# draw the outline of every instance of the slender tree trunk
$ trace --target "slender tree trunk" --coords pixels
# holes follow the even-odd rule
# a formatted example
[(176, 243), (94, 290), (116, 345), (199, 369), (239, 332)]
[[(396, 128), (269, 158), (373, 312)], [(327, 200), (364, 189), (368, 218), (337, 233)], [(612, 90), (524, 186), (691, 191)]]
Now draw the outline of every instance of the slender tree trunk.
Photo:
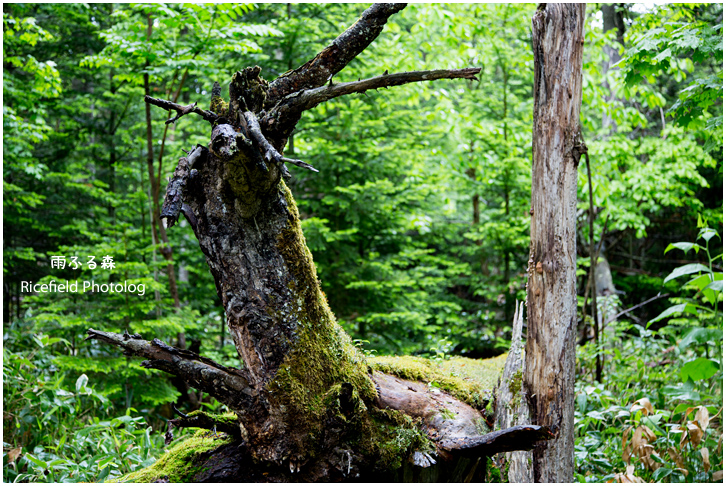
[[(159, 200), (161, 188), (161, 165), (163, 154), (163, 144), (159, 157), (158, 176), (154, 175), (152, 118), (149, 105), (146, 106), (147, 162), (151, 194), (151, 205), (152, 209), (151, 222), (153, 241), (156, 246), (163, 242), (160, 248), (161, 253), (167, 261), (167, 273), (169, 285), (169, 291), (176, 309), (181, 307), (173, 261), (173, 252), (164, 226), (159, 219), (160, 211)], [(151, 92), (148, 73), (143, 73), (145, 96), (150, 96)], [(153, 21), (151, 15), (147, 15), (147, 41), (150, 41), (153, 27)], [(182, 348), (186, 347), (185, 333), (181, 332), (177, 336), (177, 345)], [(166, 130), (165, 129), (164, 142), (166, 138)], [(147, 60), (146, 67), (150, 65)]]
[(535, 65), (531, 235), (527, 300), (528, 320), (524, 382), (530, 399), (533, 421), (538, 424), (552, 427), (557, 438), (534, 448), (533, 477), (536, 482), (572, 482), (574, 469), (574, 412), (575, 340), (577, 316), (576, 285), (576, 225), (577, 169), (582, 149), (579, 120), (582, 95), (582, 63), (585, 4), (541, 4), (533, 18), (533, 45)]

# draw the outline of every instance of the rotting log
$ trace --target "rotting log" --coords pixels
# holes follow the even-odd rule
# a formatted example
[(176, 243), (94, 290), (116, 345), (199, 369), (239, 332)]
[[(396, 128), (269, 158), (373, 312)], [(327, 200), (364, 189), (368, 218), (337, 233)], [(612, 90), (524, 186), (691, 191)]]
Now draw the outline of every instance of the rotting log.
[[(546, 429), (534, 426), (501, 431), (490, 437), (480, 428), (481, 414), (466, 404), (429, 387), (371, 371), (365, 359), (337, 323), (320, 288), (313, 260), (303, 236), (296, 204), (284, 181), (287, 163), (314, 171), (306, 162), (284, 158), (284, 146), (303, 112), (329, 99), (370, 89), (438, 79), (474, 79), (480, 68), (388, 74), (357, 82), (335, 84), (331, 79), (375, 39), (390, 16), (404, 8), (404, 4), (375, 4), (364, 12), (359, 20), (305, 65), (268, 83), (257, 66), (236, 71), (229, 86), (229, 103), (223, 102), (219, 88), (212, 89), (211, 111), (146, 96), (146, 103), (177, 112), (167, 123), (195, 114), (211, 124), (210, 145), (196, 148), (181, 158), (165, 197), (163, 216), (171, 226), (182, 213), (189, 220), (211, 271), (241, 363), (240, 369), (225, 367), (196, 354), (174, 348), (156, 339), (149, 342), (132, 335), (89, 330), (89, 337), (123, 348), (125, 353), (145, 357), (144, 366), (169, 372), (216, 398), (236, 414), (239, 432), (213, 452), (201, 451), (193, 461), (204, 462), (203, 470), (176, 480), (217, 481), (261, 480), (298, 481), (386, 478), (410, 459), (418, 468), (433, 467), (433, 456), (441, 455), (451, 472), (470, 457), (487, 455), (519, 445), (524, 449), (549, 436)], [(180, 418), (172, 424), (219, 428), (216, 420)], [(461, 479), (477, 479), (477, 461)]]

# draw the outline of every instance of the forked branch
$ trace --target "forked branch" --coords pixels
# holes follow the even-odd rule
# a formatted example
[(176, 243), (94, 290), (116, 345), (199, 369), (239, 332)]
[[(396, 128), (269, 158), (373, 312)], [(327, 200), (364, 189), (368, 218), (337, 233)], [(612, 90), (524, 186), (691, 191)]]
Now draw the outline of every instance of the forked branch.
[(364, 11), (358, 21), (335, 39), (331, 44), (320, 52), (317, 56), (296, 69), (279, 77), (270, 84), (265, 108), (269, 108), (288, 95), (302, 90), (314, 88), (324, 85), (333, 76), (339, 72), (378, 37), (390, 16), (400, 11), (407, 6), (403, 3), (380, 3), (373, 5)]
[(166, 110), (173, 110), (177, 112), (177, 116), (173, 118), (166, 120), (166, 124), (174, 123), (183, 116), (193, 113), (203, 117), (208, 122), (213, 123), (221, 117), (211, 111), (199, 109), (196, 102), (189, 105), (182, 105), (166, 100), (154, 98), (147, 95), (144, 98), (146, 103), (160, 107)]
[[(328, 100), (349, 94), (360, 93), (373, 89), (402, 85), (410, 83), (443, 79), (464, 79), (477, 80), (476, 76), (482, 68), (466, 68), (464, 69), (420, 71), (387, 74), (363, 80), (336, 84), (330, 83), (325, 86), (293, 93), (285, 97), (260, 120), (260, 124), (265, 134), (282, 133), (285, 139), (300, 119), (302, 113)], [(278, 140), (272, 140), (274, 146)]]
[(240, 118), (246, 126), (244, 126), (250, 139), (254, 141), (263, 157), (264, 162), (273, 162), (282, 169), (284, 168), (283, 163), (290, 163), (299, 167), (307, 169), (316, 172), (320, 172), (311, 165), (300, 160), (283, 157), (269, 142), (262, 133), (259, 123), (255, 114), (249, 111), (245, 111)]
[(176, 348), (168, 345), (158, 339), (154, 339), (150, 342), (142, 339), (139, 335), (120, 334), (89, 329), (87, 340), (98, 340), (122, 348), (125, 355), (145, 357), (147, 361), (142, 362), (142, 367), (162, 370), (180, 377), (190, 385), (203, 391), (213, 396), (233, 410), (240, 410), (248, 406), (255, 392), (250, 386), (246, 373), (241, 370), (226, 367), (190, 351)]

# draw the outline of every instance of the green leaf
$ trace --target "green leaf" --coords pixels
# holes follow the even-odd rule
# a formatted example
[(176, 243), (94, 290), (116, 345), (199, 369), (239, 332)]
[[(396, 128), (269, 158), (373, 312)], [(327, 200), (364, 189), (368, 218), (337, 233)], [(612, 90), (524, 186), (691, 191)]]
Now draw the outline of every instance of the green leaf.
[(710, 269), (701, 264), (695, 263), (697, 264), (688, 264), (677, 268), (669, 275), (664, 279), (664, 284), (673, 279), (680, 277), (680, 276), (692, 274), (698, 272), (703, 272), (710, 273)]
[(103, 482), (103, 481), (109, 474), (111, 470), (111, 468), (110, 467), (106, 467), (102, 469), (101, 470), (99, 474), (95, 480), (97, 482)]
[(716, 231), (710, 228), (704, 228), (700, 231), (699, 238), (702, 238), (707, 242), (715, 236), (719, 235)]
[(723, 290), (723, 280), (715, 280), (704, 287), (704, 291), (706, 289), (710, 289), (718, 292), (722, 292)]
[(653, 479), (654, 481), (658, 481), (666, 477), (671, 474), (673, 470), (668, 468), (662, 467), (660, 467), (655, 471), (653, 475)]
[(701, 400), (700, 394), (693, 389), (694, 385), (693, 381), (689, 381), (679, 386), (665, 386), (661, 389), (663, 394), (673, 400), (693, 401), (697, 402)]
[(606, 420), (606, 417), (602, 415), (602, 413), (596, 410), (587, 413), (587, 416), (597, 420)]
[(721, 329), (705, 328), (691, 328), (684, 336), (678, 346), (681, 351), (686, 349), (693, 344), (707, 344), (709, 341), (718, 343), (718, 342), (723, 340), (723, 332)]
[(85, 374), (81, 374), (75, 383), (76, 393), (81, 393), (81, 392), (85, 387), (88, 381), (88, 377)]
[(675, 248), (683, 250), (687, 254), (690, 250), (695, 248), (696, 254), (702, 247), (699, 245), (694, 243), (688, 242), (678, 242), (669, 244), (667, 248), (665, 249), (664, 254), (668, 253), (670, 250)]
[(697, 358), (684, 364), (680, 371), (681, 377), (685, 382), (689, 379), (696, 381), (710, 378), (718, 372), (720, 368), (719, 362), (704, 358)]
[(696, 315), (697, 313), (697, 309), (695, 305), (685, 303), (672, 306), (667, 309), (660, 314), (655, 318), (649, 321), (648, 324), (652, 324), (672, 315), (678, 313), (688, 313)]
[(45, 462), (35, 457), (32, 454), (28, 453), (25, 456), (25, 457), (40, 467), (44, 469), (48, 469), (48, 464)]

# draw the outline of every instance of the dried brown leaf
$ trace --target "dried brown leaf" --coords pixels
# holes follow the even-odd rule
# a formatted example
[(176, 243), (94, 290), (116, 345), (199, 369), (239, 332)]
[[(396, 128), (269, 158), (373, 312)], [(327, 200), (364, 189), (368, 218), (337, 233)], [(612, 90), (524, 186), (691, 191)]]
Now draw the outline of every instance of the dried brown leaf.
[(707, 448), (701, 448), (700, 452), (702, 459), (703, 467), (707, 473), (710, 469), (711, 465), (709, 459), (709, 452)]
[(722, 453), (722, 447), (723, 437), (723, 433), (722, 433), (719, 438), (717, 448), (717, 453), (720, 454)]
[(622, 458), (625, 463), (630, 464), (630, 459), (632, 452), (632, 447), (629, 445), (623, 449)]
[(653, 431), (646, 426), (641, 426), (643, 429), (642, 433), (645, 439), (649, 442), (653, 442), (656, 440), (656, 436)]
[(636, 401), (631, 408), (631, 413), (633, 410), (638, 408), (643, 409), (646, 411), (644, 414), (646, 416), (654, 413), (654, 408), (652, 404), (648, 398), (644, 397)]
[(712, 480), (715, 481), (722, 481), (723, 479), (723, 470), (719, 470), (721, 471), (717, 471), (712, 474)]
[(676, 448), (671, 446), (667, 450), (668, 453), (670, 458), (675, 462), (678, 468), (684, 469), (685, 467), (683, 458), (680, 453)]
[(625, 450), (627, 442), (630, 436), (629, 434), (632, 429), (632, 426), (628, 426), (623, 433), (622, 438), (622, 446), (623, 450)]
[(624, 474), (620, 473), (616, 475), (616, 481), (620, 483), (642, 483), (646, 481), (634, 475), (635, 465), (628, 465), (626, 468), (626, 473)]
[(688, 428), (686, 427), (681, 426), (679, 429), (683, 431), (681, 436), (680, 443), (681, 444), (679, 444), (681, 448), (684, 448), (687, 443), (689, 434), (688, 433)]
[(631, 443), (633, 447), (636, 451), (643, 445), (644, 441), (642, 436), (643, 434), (642, 426), (640, 426), (635, 429)]
[(21, 455), (22, 451), (22, 446), (10, 450), (7, 455), (8, 460), (8, 464), (15, 462), (17, 458)]
[(654, 448), (649, 444), (645, 444), (637, 451), (636, 451), (642, 464), (649, 469), (653, 471), (658, 467), (656, 462), (651, 456), (654, 452)]
[(707, 408), (703, 406), (699, 406), (695, 415), (695, 423), (696, 421), (704, 433), (708, 427), (708, 425), (710, 420)]
[(699, 445), (703, 437), (703, 431), (695, 420), (693, 421), (689, 421), (686, 425), (688, 429), (689, 439), (690, 437), (691, 444), (695, 447)]

